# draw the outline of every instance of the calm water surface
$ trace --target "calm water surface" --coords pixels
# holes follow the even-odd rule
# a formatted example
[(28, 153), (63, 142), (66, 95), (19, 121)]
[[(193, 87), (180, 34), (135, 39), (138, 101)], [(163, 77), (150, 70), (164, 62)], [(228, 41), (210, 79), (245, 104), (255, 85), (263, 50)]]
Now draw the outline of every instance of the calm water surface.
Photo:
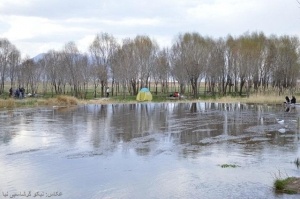
[[(275, 194), (273, 187), (275, 177), (300, 176), (299, 170), (294, 162), (299, 156), (299, 133), (297, 120), (300, 116), (300, 111), (294, 109), (287, 112), (280, 106), (206, 103), (142, 103), (129, 105), (88, 105), (69, 108), (45, 108), (12, 110), (0, 110), (0, 198), (68, 198), (72, 199), (93, 198), (155, 199), (192, 198), (300, 198), (298, 195)], [(236, 164), (237, 168), (221, 168), (222, 164)]]

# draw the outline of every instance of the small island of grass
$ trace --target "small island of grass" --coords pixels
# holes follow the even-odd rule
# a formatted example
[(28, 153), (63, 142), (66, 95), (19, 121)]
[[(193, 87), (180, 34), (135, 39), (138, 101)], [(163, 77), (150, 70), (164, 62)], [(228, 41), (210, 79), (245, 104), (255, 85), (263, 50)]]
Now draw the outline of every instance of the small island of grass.
[(299, 194), (300, 192), (300, 178), (294, 177), (286, 177), (288, 178), (280, 179), (276, 179), (274, 183), (274, 186), (276, 191), (281, 193), (294, 194)]

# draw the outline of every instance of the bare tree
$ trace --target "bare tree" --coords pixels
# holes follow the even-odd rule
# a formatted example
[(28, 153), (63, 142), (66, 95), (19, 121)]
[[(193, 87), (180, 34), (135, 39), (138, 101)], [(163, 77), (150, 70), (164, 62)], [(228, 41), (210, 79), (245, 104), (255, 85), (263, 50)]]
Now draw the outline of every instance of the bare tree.
[(243, 87), (245, 87), (247, 95), (249, 96), (250, 92), (250, 88), (254, 85), (254, 89), (257, 90), (259, 85), (260, 85), (260, 81), (259, 83), (262, 67), (261, 67), (263, 63), (264, 56), (263, 58), (264, 44), (264, 35), (262, 34), (253, 33), (250, 35), (251, 34), (246, 34), (242, 36), (238, 39), (239, 45), (239, 51), (238, 55), (239, 61), (238, 63), (240, 79), (240, 90), (239, 92), (241, 96)]
[(13, 49), (9, 57), (9, 65), (8, 70), (10, 82), (10, 86), (13, 87), (15, 86), (15, 83), (17, 75), (17, 71), (19, 66), (21, 62), (21, 55), (19, 51), (13, 45)]
[(75, 97), (79, 97), (80, 85), (82, 80), (80, 72), (80, 63), (81, 55), (75, 43), (74, 42), (70, 42), (65, 45), (63, 53), (63, 59), (64, 67), (65, 67), (69, 83), (72, 88), (71, 93), (73, 93)]
[(90, 76), (90, 70), (91, 70), (89, 61), (88, 60), (88, 56), (89, 55), (85, 54), (79, 57), (81, 58), (78, 60), (78, 64), (79, 72), (82, 84), (81, 93), (80, 97), (85, 99), (87, 98), (88, 88), (89, 83), (91, 79)]
[(96, 64), (95, 63), (91, 63), (90, 66), (90, 79), (93, 85), (94, 89), (94, 98), (98, 97), (97, 96), (97, 89), (99, 85), (99, 81), (98, 68)]
[(170, 57), (170, 71), (171, 77), (177, 81), (179, 81), (178, 82), (180, 86), (180, 93), (185, 94), (186, 84), (187, 86), (188, 80), (188, 76), (187, 72), (184, 67), (186, 58), (185, 57), (181, 50), (181, 47), (179, 43), (176, 43), (172, 45), (171, 50), (169, 55)]
[(168, 51), (165, 47), (164, 49), (160, 51), (155, 59), (154, 67), (153, 68), (151, 74), (153, 78), (155, 85), (155, 92), (157, 95), (158, 91), (158, 84), (161, 83), (161, 92), (164, 93), (166, 89), (168, 77), (169, 76), (170, 66), (168, 55)]
[(292, 91), (293, 88), (295, 88), (297, 80), (299, 77), (299, 51), (298, 53), (299, 45), (299, 39), (296, 37), (282, 36), (276, 41), (276, 45), (277, 51), (275, 68), (273, 78), (273, 85), (279, 88), (279, 93), (283, 92), (283, 89), (288, 89)]
[(55, 94), (61, 94), (62, 92), (61, 86), (62, 82), (60, 81), (59, 77), (62, 72), (61, 68), (63, 65), (61, 61), (61, 53), (58, 52), (53, 50), (50, 50), (43, 58), (44, 62), (46, 66), (45, 69), (46, 73), (51, 85), (51, 89), (52, 97), (55, 91)]
[(229, 35), (226, 40), (226, 49), (225, 53), (226, 67), (228, 72), (227, 74), (225, 86), (224, 90), (227, 92), (227, 88), (228, 86), (228, 91), (231, 95), (232, 89), (233, 85), (236, 93), (236, 85), (238, 81), (237, 80), (237, 74), (236, 59), (236, 55), (238, 50), (237, 43), (234, 38), (230, 35)]
[(228, 76), (228, 69), (225, 64), (225, 52), (226, 48), (224, 39), (220, 39), (216, 41), (210, 40), (211, 46), (211, 50), (209, 58), (208, 65), (206, 72), (206, 78), (209, 82), (209, 86), (208, 90), (212, 92), (214, 95), (216, 86), (218, 86), (219, 91), (222, 96), (226, 93), (225, 83), (226, 85), (226, 79)]
[(126, 78), (127, 85), (131, 85), (129, 87), (129, 93), (136, 95), (137, 93), (137, 87), (139, 79), (139, 68), (137, 63), (133, 56), (135, 51), (135, 45), (132, 39), (125, 39), (123, 40), (122, 51), (123, 55), (122, 56), (123, 63), (121, 69), (120, 67), (120, 72), (122, 72)]
[(137, 94), (139, 78), (140, 78), (140, 73), (135, 54), (136, 50), (135, 44), (133, 40), (129, 38), (125, 39), (123, 39), (122, 47), (118, 51), (117, 57), (119, 62), (118, 64), (120, 67), (118, 73), (115, 69), (113, 70), (117, 72), (116, 78), (123, 83), (123, 88), (124, 88), (128, 86), (128, 90), (130, 94), (136, 95)]
[(197, 33), (185, 33), (184, 35), (180, 35), (175, 43), (172, 48), (173, 50), (173, 63), (176, 65), (182, 67), (185, 72), (186, 76), (189, 80), (192, 87), (193, 95), (196, 98), (198, 95), (198, 82), (204, 77), (206, 70), (208, 62), (209, 55), (210, 53), (208, 40), (204, 38)]
[(273, 73), (273, 71), (275, 71), (277, 56), (277, 52), (276, 45), (274, 41), (275, 36), (270, 37), (272, 38), (267, 39), (266, 43), (265, 56), (264, 62), (262, 68), (261, 78), (262, 86), (262, 90), (265, 91), (268, 87), (271, 82)]
[[(115, 38), (107, 33), (100, 33), (102, 34), (97, 34), (94, 40), (90, 46), (89, 49), (90, 54), (92, 58), (92, 63), (97, 70), (98, 77), (101, 84), (101, 96), (104, 96), (104, 90), (106, 86), (108, 86), (109, 73), (111, 58), (114, 53), (117, 49), (118, 46)], [(94, 83), (96, 82), (95, 80)]]
[(155, 58), (157, 50), (158, 50), (158, 46), (155, 41), (153, 41), (147, 36), (137, 36), (134, 40), (135, 47), (135, 51), (133, 55), (133, 59), (135, 59), (135, 63), (137, 64), (139, 72), (139, 78), (141, 85), (139, 86), (143, 87), (147, 87), (150, 88), (149, 80), (151, 72), (153, 68)]
[(1, 95), (4, 91), (4, 85), (7, 78), (9, 76), (11, 81), (11, 85), (12, 85), (14, 80), (16, 70), (15, 72), (16, 65), (17, 66), (20, 62), (20, 54), (19, 52), (14, 45), (13, 45), (6, 39), (0, 39), (0, 93)]
[(26, 90), (32, 93), (32, 94), (37, 93), (39, 85), (39, 84), (41, 81), (41, 73), (43, 72), (43, 68), (38, 64), (33, 61), (33, 59), (26, 57), (22, 62), (20, 70), (18, 76), (18, 81), (19, 87), (26, 87)]
[[(121, 92), (124, 100), (126, 98), (126, 94), (128, 90), (129, 86), (129, 80), (130, 74), (129, 76), (130, 70), (130, 65), (131, 67), (130, 61), (126, 55), (127, 55), (128, 51), (126, 53), (125, 46), (127, 45), (125, 45), (121, 48), (120, 46), (118, 49), (114, 54), (112, 57), (111, 68), (112, 73), (114, 81), (119, 85), (121, 85)], [(117, 86), (117, 90), (119, 90), (118, 88)]]

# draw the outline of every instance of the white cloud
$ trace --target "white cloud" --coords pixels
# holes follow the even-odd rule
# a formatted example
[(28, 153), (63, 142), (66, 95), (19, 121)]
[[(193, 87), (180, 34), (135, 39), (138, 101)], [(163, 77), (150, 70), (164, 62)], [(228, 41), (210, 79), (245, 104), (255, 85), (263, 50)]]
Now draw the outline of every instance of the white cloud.
[(96, 34), (94, 35), (87, 35), (80, 39), (78, 41), (76, 45), (78, 45), (79, 51), (82, 52), (88, 52), (88, 49), (90, 45), (93, 41), (95, 38)]
[(238, 16), (245, 14), (251, 10), (254, 10), (256, 7), (258, 5), (253, 2), (255, 1), (216, 1), (216, 2), (212, 4), (213, 3), (200, 4), (195, 7), (189, 8), (187, 12), (189, 17), (195, 20), (204, 20), (211, 21), (209, 20), (224, 22), (224, 21), (229, 22), (234, 22)]
[(4, 17), (4, 19), (10, 26), (9, 30), (1, 35), (2, 37), (6, 37), (13, 40), (17, 40), (33, 38), (38, 36), (56, 33), (64, 28), (62, 26), (48, 19), (41, 18), (35, 17), (31, 17), (11, 16), (7, 16), (9, 17)]
[(267, 34), (300, 34), (300, 10), (299, 5), (296, 0), (287, 1), (283, 0), (264, 1), (258, 0), (156, 0), (149, 1), (143, 0), (91, 0), (87, 1), (77, 0), (53, 0), (49, 1), (33, 0), (0, 0), (0, 37), (7, 37), (24, 54), (28, 54), (32, 56), (42, 52), (46, 52), (51, 49), (61, 49), (68, 41), (74, 41), (82, 52), (87, 47), (96, 34), (102, 32), (106, 32), (113, 35), (119, 40), (123, 38), (136, 36), (138, 34), (144, 34), (156, 40), (162, 46), (169, 46), (174, 37), (180, 33), (195, 31), (205, 36), (219, 37), (223, 37), (229, 34), (238, 35), (245, 33), (247, 31), (262, 31)]
[(113, 26), (119, 25), (124, 26), (140, 26), (138, 25), (147, 26), (153, 26), (160, 25), (161, 23), (160, 19), (156, 18), (124, 18), (119, 20), (113, 19), (106, 19), (88, 18), (72, 18), (65, 20), (66, 23), (75, 24), (81, 23), (90, 24), (103, 24)]

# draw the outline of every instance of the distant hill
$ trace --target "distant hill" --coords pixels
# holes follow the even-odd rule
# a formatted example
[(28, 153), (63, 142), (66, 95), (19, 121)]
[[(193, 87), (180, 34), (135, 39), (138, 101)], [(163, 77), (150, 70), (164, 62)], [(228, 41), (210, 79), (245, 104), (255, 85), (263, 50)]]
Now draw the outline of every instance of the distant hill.
[(39, 60), (43, 59), (46, 54), (47, 53), (41, 53), (32, 58), (34, 62), (38, 62)]
[[(34, 62), (37, 62), (44, 58), (44, 56), (48, 53), (41, 53), (37, 55), (30, 59), (33, 59)], [(88, 59), (89, 63), (92, 63), (93, 61), (92, 57), (90, 56), (88, 56)]]

